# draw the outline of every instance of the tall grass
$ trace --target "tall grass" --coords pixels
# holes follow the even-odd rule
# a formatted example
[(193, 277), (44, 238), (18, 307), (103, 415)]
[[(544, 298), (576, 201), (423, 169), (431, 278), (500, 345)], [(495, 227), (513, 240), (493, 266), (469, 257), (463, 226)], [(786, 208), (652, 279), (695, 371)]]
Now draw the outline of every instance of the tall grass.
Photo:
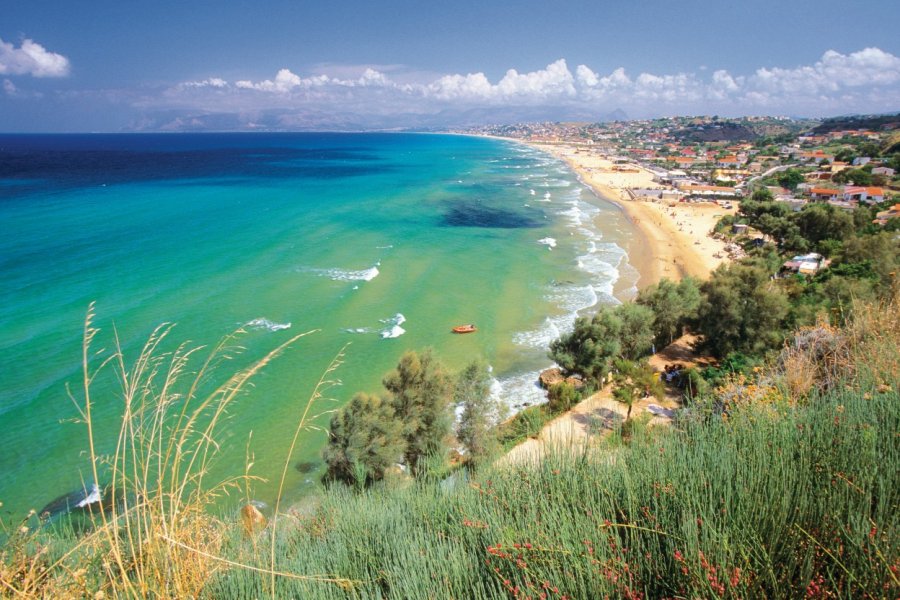
[[(732, 402), (725, 416), (685, 421), (681, 428), (665, 432), (639, 428), (630, 444), (617, 449), (615, 462), (604, 460), (604, 447), (554, 455), (531, 467), (497, 469), (447, 490), (446, 482), (420, 482), (406, 489), (379, 488), (360, 494), (338, 489), (328, 491), (316, 513), (277, 533), (279, 571), (336, 573), (357, 583), (350, 590), (282, 579), (276, 589), (276, 597), (317, 598), (660, 598), (664, 597), (891, 598), (900, 593), (900, 469), (900, 401), (897, 390), (900, 338), (897, 305), (858, 310), (858, 318), (840, 333), (842, 347), (820, 369), (819, 380), (828, 384), (808, 388), (800, 399), (789, 396), (790, 385), (777, 365), (762, 373), (758, 382), (744, 382), (746, 402)], [(268, 592), (263, 580), (245, 571), (230, 571), (214, 576), (203, 593), (209, 598), (253, 598)], [(231, 537), (228, 553), (246, 553), (246, 542)], [(820, 360), (813, 346), (805, 360)], [(794, 366), (801, 359), (798, 352), (791, 353)]]
[[(856, 319), (830, 339), (824, 367), (820, 344), (799, 345), (753, 381), (732, 381), (725, 414), (685, 420), (670, 430), (637, 428), (629, 444), (616, 447), (613, 462), (602, 445), (553, 454), (532, 465), (487, 469), (473, 479), (423, 480), (402, 487), (382, 486), (361, 492), (335, 487), (325, 491), (313, 510), (285, 512), (260, 535), (248, 537), (240, 528), (209, 515), (210, 500), (235, 481), (208, 488), (202, 479), (205, 451), (214, 452), (214, 431), (194, 429), (186, 437), (198, 444), (182, 451), (169, 433), (216, 417), (215, 404), (240, 390), (256, 364), (217, 389), (205, 420), (183, 407), (190, 395), (169, 402), (168, 417), (155, 417), (164, 387), (136, 386), (129, 428), (108, 466), (122, 465), (121, 490), (138, 490), (85, 539), (67, 531), (14, 537), (0, 562), (0, 577), (7, 595), (76, 597), (100, 590), (121, 597), (284, 598), (741, 598), (896, 598), (900, 592), (900, 396), (900, 313), (894, 305), (858, 310)], [(158, 370), (162, 382), (185, 370), (176, 359), (185, 351), (129, 372), (127, 382)], [(799, 365), (809, 372), (800, 380), (786, 376)], [(283, 348), (259, 362), (260, 367)]]
[[(70, 392), (86, 429), (91, 478), (103, 487), (103, 502), (88, 505), (88, 533), (82, 536), (70, 523), (33, 530), (25, 525), (12, 532), (0, 556), (0, 587), (5, 595), (15, 597), (77, 597), (88, 596), (196, 598), (212, 576), (226, 565), (237, 566), (219, 552), (234, 523), (215, 517), (216, 502), (223, 496), (248, 487), (254, 478), (245, 468), (245, 473), (219, 481), (208, 481), (209, 470), (220, 449), (217, 441), (224, 418), (255, 375), (290, 346), (313, 331), (297, 334), (264, 356), (216, 384), (216, 369), (241, 351), (237, 343), (244, 330), (238, 330), (210, 349), (181, 344), (171, 351), (164, 350), (173, 326), (163, 325), (154, 330), (132, 363), (127, 360), (116, 335), (112, 353), (94, 353), (91, 346), (97, 335), (92, 304), (85, 320), (82, 354), (82, 381), (78, 394)], [(119, 382), (121, 409), (119, 428), (110, 453), (104, 455), (97, 449), (111, 445), (95, 438), (93, 386), (97, 376), (111, 368)], [(323, 377), (312, 398), (303, 404), (297, 431), (307, 425), (310, 409), (327, 382)]]
[[(360, 495), (336, 489), (326, 495), (318, 511), (279, 535), (279, 571), (333, 573), (358, 582), (352, 592), (281, 579), (275, 595), (286, 598), (512, 598), (693, 597), (845, 597), (894, 597), (898, 591), (896, 570), (900, 566), (898, 516), (900, 411), (896, 392), (864, 396), (865, 392), (841, 390), (816, 399), (815, 406), (771, 411), (736, 409), (728, 421), (688, 424), (683, 431), (640, 435), (619, 452), (612, 466), (589, 453), (553, 456), (530, 468), (504, 469), (449, 491), (428, 481), (406, 489), (377, 489)], [(230, 571), (213, 577), (204, 592), (209, 598), (253, 598), (266, 592), (265, 581), (246, 572)], [(247, 548), (233, 538), (228, 553), (241, 554)]]

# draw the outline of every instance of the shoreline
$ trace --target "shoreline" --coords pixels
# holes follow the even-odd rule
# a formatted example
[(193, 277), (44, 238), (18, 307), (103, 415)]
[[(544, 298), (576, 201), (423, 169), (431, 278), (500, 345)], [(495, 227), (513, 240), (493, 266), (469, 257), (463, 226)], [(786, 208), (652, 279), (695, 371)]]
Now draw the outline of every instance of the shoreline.
[(658, 187), (648, 171), (635, 165), (628, 165), (636, 172), (618, 172), (611, 170), (612, 162), (601, 156), (586, 153), (568, 144), (552, 144), (493, 136), (482, 136), (522, 144), (562, 160), (576, 175), (579, 181), (589, 188), (598, 199), (611, 203), (620, 208), (634, 226), (637, 236), (627, 249), (629, 262), (639, 273), (638, 290), (656, 283), (665, 278), (677, 281), (688, 275), (705, 281), (720, 264), (729, 261), (724, 242), (714, 239), (709, 235), (719, 218), (737, 211), (733, 208), (728, 210), (712, 202), (696, 203), (656, 200), (633, 200), (628, 197), (628, 188)]

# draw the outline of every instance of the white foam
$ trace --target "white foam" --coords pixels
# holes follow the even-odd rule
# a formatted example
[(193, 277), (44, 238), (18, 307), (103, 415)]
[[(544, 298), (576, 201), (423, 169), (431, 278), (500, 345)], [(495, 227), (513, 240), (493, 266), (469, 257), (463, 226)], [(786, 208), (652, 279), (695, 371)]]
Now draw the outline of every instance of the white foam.
[(545, 237), (538, 240), (538, 243), (548, 246), (549, 250), (557, 246), (557, 240), (551, 237)]
[(370, 281), (377, 277), (380, 273), (378, 266), (380, 263), (375, 264), (377, 265), (368, 269), (360, 270), (347, 270), (335, 268), (329, 269), (307, 268), (300, 268), (299, 271), (313, 273), (320, 276), (327, 277), (335, 281)]
[(98, 484), (93, 482), (90, 494), (88, 495), (82, 500), (76, 504), (76, 508), (82, 508), (91, 504), (100, 502), (102, 498), (101, 493)]
[(536, 193), (534, 189), (530, 189), (529, 192), (530, 190), (530, 195), (534, 196), (535, 194), (536, 196)]
[(361, 328), (346, 328), (343, 330), (347, 333), (358, 334), (365, 334), (374, 332), (369, 328), (365, 328), (359, 327)]
[(493, 380), (491, 387), (491, 397), (496, 403), (506, 405), (513, 412), (518, 412), (526, 407), (545, 403), (547, 399), (546, 393), (538, 384), (539, 371), (535, 371), (507, 376)]
[(384, 339), (391, 339), (399, 337), (406, 333), (406, 330), (400, 326), (407, 321), (405, 317), (402, 313), (398, 313), (390, 318), (379, 320), (384, 324), (388, 326), (381, 331), (381, 337)]
[(395, 325), (389, 329), (382, 331), (381, 336), (384, 339), (390, 339), (397, 338), (401, 336), (406, 333), (406, 330), (398, 325)]
[(516, 333), (513, 337), (513, 342), (521, 346), (539, 349), (545, 349), (549, 347), (550, 342), (558, 338), (562, 333), (559, 326), (559, 320), (547, 317), (538, 328), (534, 330)]
[(246, 323), (246, 327), (253, 329), (266, 329), (273, 332), (290, 328), (292, 324), (290, 322), (286, 323), (278, 323), (265, 318), (256, 318)]

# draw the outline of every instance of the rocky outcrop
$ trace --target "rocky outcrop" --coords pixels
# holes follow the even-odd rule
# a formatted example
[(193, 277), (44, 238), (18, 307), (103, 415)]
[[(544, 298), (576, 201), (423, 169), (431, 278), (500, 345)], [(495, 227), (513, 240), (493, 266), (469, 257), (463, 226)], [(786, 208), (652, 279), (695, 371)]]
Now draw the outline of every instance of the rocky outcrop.
[(564, 382), (571, 384), (575, 389), (579, 389), (584, 386), (584, 382), (580, 378), (571, 376), (566, 378), (558, 367), (554, 367), (542, 371), (539, 377), (540, 386), (544, 389), (548, 389), (554, 385)]
[(560, 369), (555, 367), (544, 370), (540, 373), (539, 380), (540, 386), (545, 389), (548, 389), (552, 386), (565, 380)]
[(251, 536), (265, 528), (267, 520), (257, 507), (248, 503), (241, 508), (241, 521), (246, 535)]

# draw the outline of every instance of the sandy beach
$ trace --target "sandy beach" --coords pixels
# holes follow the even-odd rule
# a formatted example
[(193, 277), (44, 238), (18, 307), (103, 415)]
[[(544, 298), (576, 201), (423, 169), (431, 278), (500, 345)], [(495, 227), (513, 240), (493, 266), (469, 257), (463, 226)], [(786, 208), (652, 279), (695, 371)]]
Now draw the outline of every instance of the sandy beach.
[(649, 286), (663, 278), (676, 279), (688, 275), (705, 280), (719, 264), (728, 260), (724, 242), (712, 238), (710, 234), (717, 221), (724, 215), (733, 213), (735, 209), (727, 210), (714, 203), (683, 203), (675, 201), (649, 200), (631, 200), (626, 190), (630, 188), (659, 188), (650, 172), (635, 165), (626, 165), (627, 170), (617, 170), (611, 161), (586, 149), (563, 144), (526, 143), (532, 147), (551, 154), (565, 161), (584, 183), (591, 187), (597, 196), (619, 205), (635, 225), (642, 239), (636, 241), (629, 255), (632, 264), (640, 274), (639, 287)]

